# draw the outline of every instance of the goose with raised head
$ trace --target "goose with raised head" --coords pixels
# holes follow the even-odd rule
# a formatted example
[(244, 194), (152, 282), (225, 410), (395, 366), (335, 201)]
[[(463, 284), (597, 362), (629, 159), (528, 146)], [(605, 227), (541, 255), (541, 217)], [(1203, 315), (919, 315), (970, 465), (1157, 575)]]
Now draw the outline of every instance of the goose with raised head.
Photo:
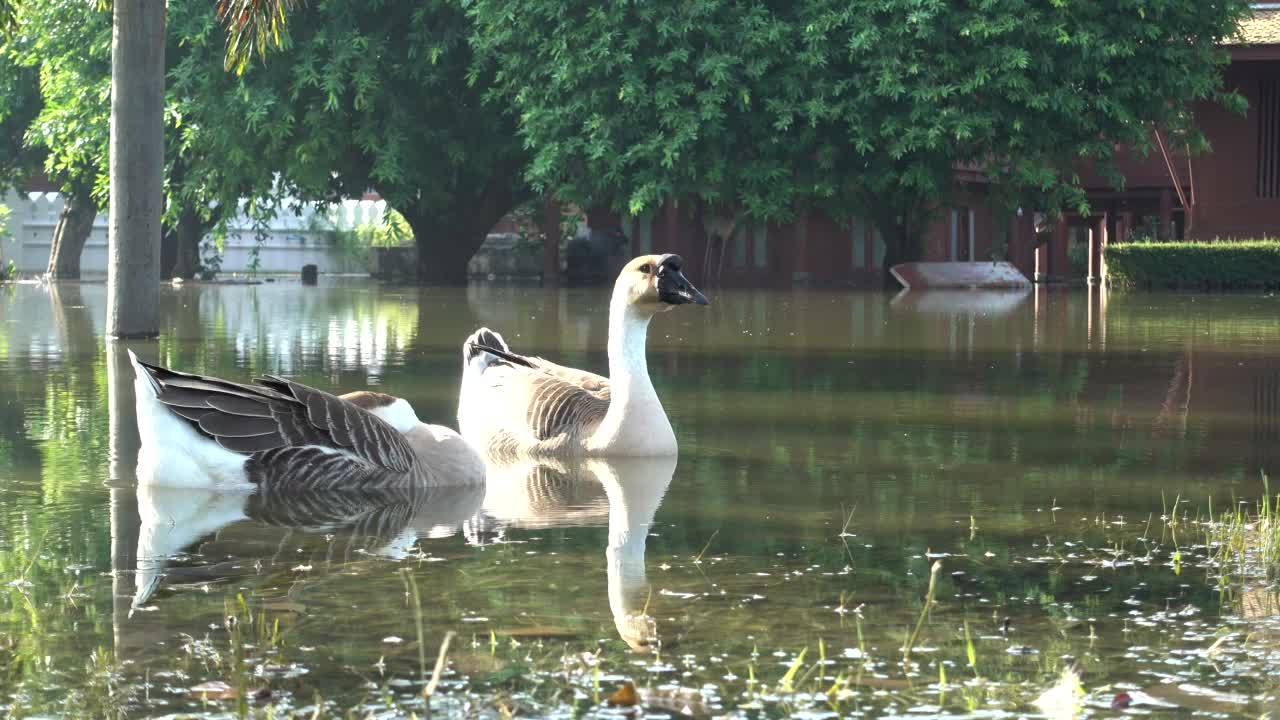
[(233, 488), (272, 483), (274, 487), (300, 491), (410, 484), (455, 484), (483, 482), (485, 463), (455, 430), (421, 422), (407, 401), (386, 394), (362, 391), (336, 396), (291, 380), (268, 375), (249, 385), (177, 371), (142, 362), (130, 351), (135, 371), (136, 412), (141, 443), (138, 466), (138, 483), (196, 487)]
[(649, 375), (645, 351), (648, 326), (656, 315), (683, 304), (709, 304), (705, 296), (685, 277), (680, 256), (668, 254), (637, 257), (625, 265), (614, 285), (609, 308), (608, 356), (609, 377), (558, 365), (542, 358), (514, 354), (499, 334), (485, 327), (473, 333), (463, 345), (464, 368), (458, 415), (461, 434), (476, 447), (495, 456), (649, 456), (674, 455), (678, 449), (674, 433)]

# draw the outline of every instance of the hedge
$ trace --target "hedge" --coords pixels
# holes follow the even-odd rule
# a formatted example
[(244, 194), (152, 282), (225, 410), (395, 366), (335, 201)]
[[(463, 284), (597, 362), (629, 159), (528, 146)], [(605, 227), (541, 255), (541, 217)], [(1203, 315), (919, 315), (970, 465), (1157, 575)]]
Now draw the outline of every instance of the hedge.
[(1131, 242), (1111, 244), (1105, 248), (1107, 274), (1111, 285), (1117, 287), (1168, 289), (1235, 289), (1280, 287), (1280, 239), (1197, 242)]

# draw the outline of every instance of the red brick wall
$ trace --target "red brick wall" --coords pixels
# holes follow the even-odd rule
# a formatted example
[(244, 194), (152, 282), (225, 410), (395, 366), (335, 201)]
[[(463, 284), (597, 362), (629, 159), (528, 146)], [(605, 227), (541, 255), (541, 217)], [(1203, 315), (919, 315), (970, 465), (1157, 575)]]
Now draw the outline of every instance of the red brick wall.
[(1192, 237), (1199, 237), (1280, 235), (1280, 198), (1259, 198), (1257, 191), (1257, 158), (1259, 150), (1258, 115), (1259, 85), (1264, 77), (1280, 79), (1280, 61), (1231, 64), (1226, 75), (1226, 84), (1244, 95), (1251, 104), (1246, 116), (1234, 115), (1218, 105), (1206, 105), (1198, 109), (1197, 118), (1213, 146), (1213, 153), (1193, 159), (1196, 198)]
[[(1170, 147), (1172, 162), (1179, 181), (1188, 194), (1194, 179), (1195, 211), (1190, 236), (1194, 238), (1280, 236), (1280, 198), (1259, 198), (1257, 190), (1257, 161), (1259, 153), (1259, 105), (1260, 83), (1263, 78), (1280, 78), (1280, 61), (1238, 61), (1225, 70), (1224, 85), (1244, 95), (1250, 106), (1247, 115), (1234, 114), (1216, 103), (1201, 103), (1195, 109), (1196, 120), (1210, 142), (1211, 152), (1192, 157), (1190, 173), (1185, 155)], [(1163, 156), (1157, 150), (1144, 159), (1122, 147), (1118, 150), (1119, 169), (1126, 179), (1124, 193), (1117, 193), (1107, 180), (1085, 164), (1080, 167), (1081, 176), (1096, 209), (1104, 209), (1122, 199), (1140, 213), (1153, 213), (1158, 201), (1159, 190), (1173, 187)], [(1181, 214), (1175, 192), (1174, 201), (1175, 212)]]

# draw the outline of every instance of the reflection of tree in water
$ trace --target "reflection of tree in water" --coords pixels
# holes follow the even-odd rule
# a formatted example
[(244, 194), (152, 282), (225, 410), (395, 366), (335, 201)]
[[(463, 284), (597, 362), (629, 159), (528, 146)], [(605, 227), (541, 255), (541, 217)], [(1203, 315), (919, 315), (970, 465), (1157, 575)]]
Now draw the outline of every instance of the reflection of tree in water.
[[(47, 698), (50, 707), (65, 707), (65, 696), (46, 697), (49, 674), (83, 672), (83, 662), (99, 647), (110, 647), (108, 618), (98, 614), (94, 601), (109, 592), (110, 579), (97, 570), (109, 567), (109, 539), (103, 511), (106, 499), (98, 481), (105, 476), (108, 429), (104, 369), (91, 308), (79, 284), (50, 285), (47, 297), (40, 288), (22, 287), (16, 295), (0, 299), (0, 318), (14, 309), (20, 322), (0, 322), (0, 365), (7, 402), (0, 403), (0, 493), (5, 494), (3, 524), (0, 528), (0, 577), (7, 578), (0, 593), (0, 635), (8, 638), (0, 649), (0, 684), (8, 690)], [(11, 586), (7, 581), (20, 578), (23, 582)]]
[[(386, 367), (401, 364), (417, 330), (419, 307), (412, 295), (378, 286), (347, 288), (336, 285), (305, 289), (291, 283), (269, 283), (260, 285), (189, 285), (166, 291), (166, 330), (161, 344), (162, 362), (197, 367), (191, 363), (208, 363), (207, 367), (240, 367), (261, 373), (292, 374), (318, 370), (360, 372), (365, 376), (382, 374)], [(220, 339), (218, 343), (207, 343), (210, 336)]]

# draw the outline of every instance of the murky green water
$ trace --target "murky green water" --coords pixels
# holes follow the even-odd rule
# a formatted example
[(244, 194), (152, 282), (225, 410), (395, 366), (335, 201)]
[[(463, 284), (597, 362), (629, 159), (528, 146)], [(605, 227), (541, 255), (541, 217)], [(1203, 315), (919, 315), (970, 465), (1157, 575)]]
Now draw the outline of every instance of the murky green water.
[[(1261, 473), (1280, 470), (1280, 298), (1256, 296), (923, 295), (710, 292), (714, 305), (660, 316), (650, 334), (650, 369), (680, 438), (679, 460), (493, 469), (487, 487), (298, 499), (133, 487), (136, 444), (130, 371), (121, 348), (103, 341), (103, 286), (0, 286), (0, 710), (11, 716), (289, 715), (422, 716), (421, 691), (446, 632), (455, 632), (433, 706), (437, 714), (486, 717), (607, 713), (605, 699), (626, 679), (642, 689), (649, 713), (833, 716), (1003, 716), (1038, 712), (1032, 703), (1068, 665), (1081, 672), (1085, 715), (1112, 716), (1117, 693), (1156, 716), (1256, 717), (1280, 704), (1280, 607), (1262, 582), (1225, 582), (1206, 560), (1204, 527), (1168, 519), (1175, 501), (1191, 516), (1262, 496)], [(423, 418), (454, 424), (461, 340), (481, 323), (501, 330), (516, 349), (603, 371), (606, 318), (601, 291), (478, 288), (462, 291), (270, 284), (165, 289), (163, 339), (128, 346), (168, 366), (237, 379), (270, 372), (341, 391), (373, 386), (410, 399)], [(941, 561), (935, 604), (904, 664), (902, 648), (917, 622), (935, 559)], [(205, 701), (190, 688), (226, 682)]]

